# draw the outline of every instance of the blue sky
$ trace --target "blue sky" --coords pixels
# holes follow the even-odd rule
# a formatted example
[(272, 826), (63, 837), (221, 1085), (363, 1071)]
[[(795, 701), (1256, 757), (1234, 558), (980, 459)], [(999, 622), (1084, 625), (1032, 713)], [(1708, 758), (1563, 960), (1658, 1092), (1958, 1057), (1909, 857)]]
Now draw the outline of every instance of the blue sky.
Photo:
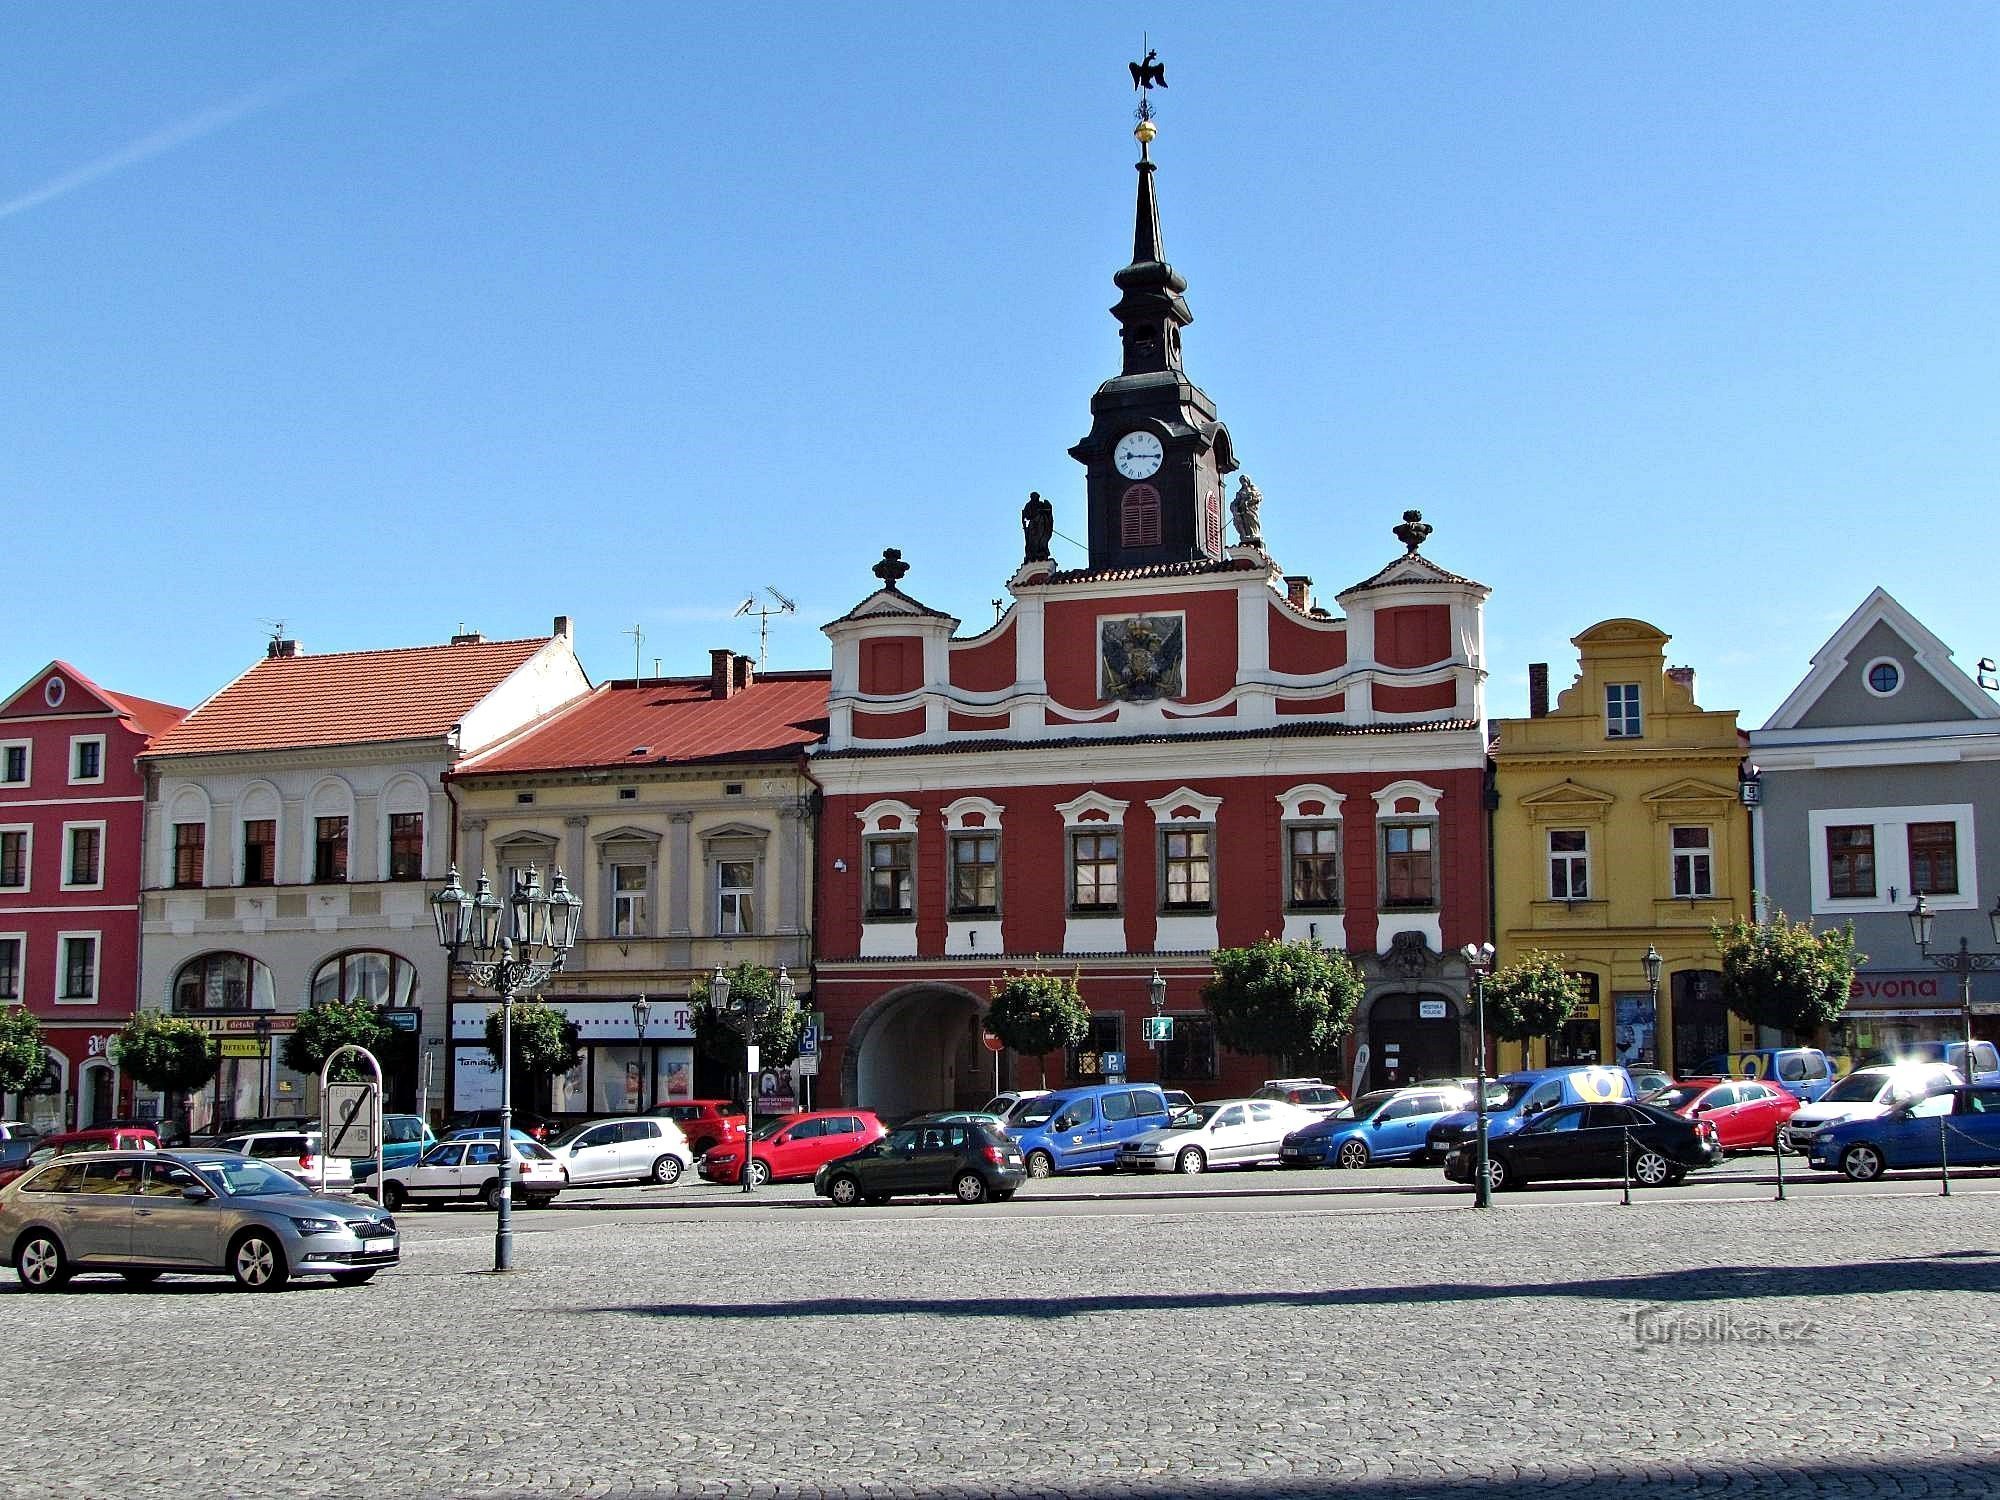
[(1490, 711), (1522, 712), (1528, 661), (1574, 664), (1568, 638), (1605, 616), (1638, 615), (1670, 632), (1704, 702), (1761, 723), (1868, 589), (1884, 585), (1971, 663), (2000, 649), (1990, 583), (2000, 404), (1995, 202), (2000, 200), (2000, 5), (1192, 6), (1148, 7), (11, 5), (0, 69), (0, 451), (10, 582), (0, 678), (9, 687), (60, 655), (113, 688), (192, 705), (256, 659), (273, 618), (314, 652), (539, 632), (568, 612), (593, 677), (630, 674), (636, 622), (646, 670), (703, 671), (709, 646), (756, 647), (737, 602), (774, 584), (802, 607), (771, 626), (773, 666), (822, 666), (820, 625), (866, 593), (882, 546), (905, 550), (910, 591), (979, 628), (1019, 557), (1018, 509), (1030, 488), (1053, 498), (1060, 532), (1083, 536), (1082, 472), (1064, 451), (1087, 429), (1090, 391), (1117, 367), (1110, 276), (1129, 254), (1133, 149), (1126, 65), (1147, 27), (1169, 70), (1156, 155), (1167, 253), (1191, 284), (1187, 364), (1229, 423), (1278, 560), (1331, 595), (1398, 552), (1389, 528), (1412, 505), (1437, 527), (1426, 553), (1489, 584)]

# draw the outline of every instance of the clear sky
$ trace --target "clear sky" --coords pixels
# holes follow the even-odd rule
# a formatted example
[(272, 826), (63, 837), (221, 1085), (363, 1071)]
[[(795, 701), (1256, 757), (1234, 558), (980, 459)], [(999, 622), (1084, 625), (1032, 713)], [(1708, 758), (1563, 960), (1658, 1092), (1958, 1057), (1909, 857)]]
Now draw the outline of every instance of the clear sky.
[(539, 633), (567, 612), (594, 678), (631, 674), (636, 622), (645, 670), (704, 671), (709, 646), (756, 647), (737, 602), (774, 584), (802, 610), (772, 624), (772, 666), (823, 666), (821, 625), (864, 595), (883, 545), (905, 550), (908, 591), (980, 628), (1020, 556), (1019, 507), (1031, 488), (1055, 500), (1059, 532), (1082, 537), (1082, 470), (1066, 455), (1117, 356), (1110, 275), (1130, 254), (1130, 77), (1145, 26), (1169, 69), (1156, 150), (1166, 251), (1190, 284), (1186, 364), (1229, 424), (1279, 562), (1331, 594), (1390, 560), (1400, 510), (1419, 506), (1437, 529), (1426, 555), (1489, 584), (1490, 711), (1523, 712), (1527, 662), (1573, 665), (1568, 638), (1605, 616), (1638, 615), (1670, 632), (1704, 702), (1761, 724), (1868, 589), (1882, 584), (1971, 663), (2000, 649), (1993, 583), (2000, 446), (2000, 4), (1716, 4), (1251, 6), (135, 5), (8, 4), (0, 73), (0, 495), (8, 561), (0, 683), (9, 688), (58, 655), (115, 689), (192, 705), (257, 659), (273, 618), (312, 652)]

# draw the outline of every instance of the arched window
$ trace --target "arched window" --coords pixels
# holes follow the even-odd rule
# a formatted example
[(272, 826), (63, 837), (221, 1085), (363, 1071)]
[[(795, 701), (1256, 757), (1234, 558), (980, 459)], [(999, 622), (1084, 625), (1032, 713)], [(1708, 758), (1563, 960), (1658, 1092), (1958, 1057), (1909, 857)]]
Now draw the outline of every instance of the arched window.
[(411, 962), (389, 953), (375, 950), (358, 950), (328, 959), (315, 971), (310, 988), (310, 1003), (319, 1004), (335, 1000), (362, 1001), (378, 1008), (386, 1006), (407, 1007), (416, 1004), (417, 974)]
[(255, 959), (240, 953), (219, 952), (202, 955), (185, 963), (176, 974), (172, 991), (172, 1008), (177, 1014), (218, 1011), (275, 1010), (275, 993), (270, 969)]

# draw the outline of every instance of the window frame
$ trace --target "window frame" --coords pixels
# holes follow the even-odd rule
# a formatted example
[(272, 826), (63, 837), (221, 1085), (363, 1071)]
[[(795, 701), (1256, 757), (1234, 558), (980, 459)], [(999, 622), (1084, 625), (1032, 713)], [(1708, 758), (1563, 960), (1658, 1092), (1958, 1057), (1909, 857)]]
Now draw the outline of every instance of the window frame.
[[(63, 891), (100, 891), (104, 889), (107, 822), (101, 819), (64, 822), (62, 826), (61, 863), (59, 889)], [(94, 878), (89, 880), (76, 880), (76, 836), (80, 833), (92, 833), (95, 839), (94, 860), (95, 867)]]
[[(1081, 1043), (1065, 1049), (1065, 1081), (1080, 1085), (1105, 1082), (1107, 1077), (1101, 1065), (1101, 1058), (1108, 1052), (1124, 1053), (1124, 1011), (1093, 1011), (1090, 1016), (1088, 1029)], [(1100, 1035), (1109, 1035), (1110, 1045), (1100, 1045)]]
[(0, 824), (0, 851), (4, 851), (4, 840), (9, 836), (18, 836), (20, 840), (19, 881), (11, 883), (4, 878), (4, 853), (0, 853), (0, 892), (25, 893), (33, 888), (33, 861), (35, 825), (27, 824)]
[(1605, 682), (1603, 699), (1605, 739), (1636, 739), (1644, 737), (1643, 700), (1640, 683), (1633, 682)]
[[(0, 739), (0, 786), (13, 787), (30, 787), (33, 780), (33, 756), (34, 742), (30, 739)], [(21, 754), (22, 774), (17, 779), (6, 775), (6, 761), (16, 750)]]
[[(1829, 900), (1864, 901), (1876, 899), (1880, 890), (1877, 850), (1877, 825), (1873, 823), (1827, 825), (1823, 830), (1822, 849), (1825, 861), (1826, 883)], [(1832, 840), (1835, 833), (1865, 832), (1868, 884), (1865, 890), (1839, 889), (1835, 874), (1842, 860), (1851, 858), (1854, 851), (1847, 851), (1837, 860)], [(1850, 871), (1849, 884), (1853, 881)]]
[[(1300, 819), (1286, 821), (1283, 825), (1285, 857), (1285, 909), (1289, 911), (1323, 913), (1344, 911), (1344, 893), (1343, 864), (1345, 845), (1342, 822), (1336, 819)], [(1324, 901), (1302, 900), (1299, 895), (1301, 860), (1329, 863), (1331, 867), (1330, 896)], [(1316, 849), (1302, 854), (1297, 847), (1297, 839), (1302, 833), (1316, 838), (1330, 834), (1333, 846), (1329, 853)]]
[[(251, 1014), (275, 1012), (277, 1008), (275, 977), (270, 968), (255, 956), (239, 950), (217, 948), (193, 955), (175, 966), (169, 985), (167, 1004), (169, 1012), (176, 1015)], [(245, 968), (242, 1003), (235, 1005), (182, 1005), (183, 978), (199, 966), (196, 981), (204, 998), (209, 987), (211, 966), (231, 959), (243, 961)], [(256, 1004), (260, 971), (266, 980), (265, 987), (270, 1003), (262, 1006)]]
[[(97, 930), (60, 931), (56, 935), (56, 960), (54, 977), (54, 1004), (70, 1006), (95, 1005), (100, 1001), (102, 986), (102, 932)], [(89, 984), (87, 993), (73, 990), (71, 982), (75, 972), (72, 960), (72, 945), (88, 943), (90, 956), (87, 973)]]
[[(1956, 897), (1962, 893), (1961, 865), (1958, 853), (1958, 829), (1955, 820), (1923, 820), (1904, 823), (1905, 845), (1911, 895)], [(1948, 836), (1951, 883), (1948, 888), (1919, 880), (1917, 834), (1919, 829), (1933, 830), (1942, 829)], [(1927, 861), (1936, 862), (1935, 853), (1926, 856)]]
[[(108, 735), (100, 733), (93, 735), (76, 735), (69, 738), (68, 785), (101, 785), (106, 781)], [(91, 775), (78, 775), (78, 766), (81, 753), (86, 746), (94, 746), (96, 753), (96, 773)]]
[[(862, 914), (864, 922), (912, 922), (916, 921), (917, 837), (914, 829), (897, 829), (863, 836), (862, 859), (864, 879)], [(877, 906), (877, 868), (901, 873), (900, 886), (902, 900), (899, 907)], [(878, 866), (875, 859), (876, 849), (898, 847), (906, 851), (903, 863)]]
[[(1594, 887), (1591, 866), (1591, 841), (1589, 828), (1552, 828), (1545, 829), (1546, 877), (1549, 900), (1570, 903), (1591, 901)], [(1559, 850), (1554, 846), (1557, 838), (1571, 836), (1581, 839), (1580, 848)], [(1579, 870), (1581, 874), (1580, 889), (1578, 878)]]
[[(1122, 914), (1124, 903), (1123, 855), (1125, 846), (1122, 826), (1108, 823), (1072, 827), (1066, 830), (1065, 853), (1068, 867), (1066, 873), (1066, 911), (1069, 915), (1089, 917), (1110, 917)], [(1079, 896), (1078, 871), (1084, 867), (1099, 871), (1109, 865), (1114, 896), (1110, 902), (1080, 903)], [(1089, 860), (1079, 858), (1078, 841), (1085, 838), (1096, 840), (1111, 839), (1114, 851), (1108, 860), (1102, 857), (1101, 845)], [(1093, 881), (1100, 895), (1104, 886), (1100, 875)]]
[[(610, 858), (607, 862), (609, 874), (610, 906), (607, 936), (614, 938), (641, 939), (651, 936), (652, 881), (650, 861), (635, 861)], [(638, 871), (639, 883), (636, 888), (621, 888), (621, 875), (627, 871)]]
[[(1167, 1011), (1175, 1022), (1173, 1039), (1156, 1047), (1159, 1078), (1189, 1081), (1214, 1081), (1219, 1075), (1219, 1045), (1215, 1031), (1213, 1016), (1205, 1011)], [(1202, 1031), (1206, 1045), (1206, 1071), (1189, 1070), (1178, 1065), (1187, 1061), (1188, 1036), (1195, 1029)]]
[[(205, 886), (207, 820), (190, 820), (169, 824), (169, 886), (175, 889), (198, 889)], [(183, 878), (183, 857), (190, 847), (182, 842), (181, 835), (183, 829), (193, 829), (197, 835), (192, 845), (195, 866), (192, 879)]]
[[(240, 886), (262, 888), (279, 884), (280, 820), (276, 818), (245, 818), (239, 822), (239, 882)], [(251, 843), (250, 830), (257, 826), (269, 827), (270, 833), (269, 841), (256, 846), (266, 851), (264, 862), (269, 873), (253, 878), (250, 861)]]
[[(1441, 910), (1441, 893), (1439, 836), (1440, 820), (1436, 817), (1402, 815), (1378, 820), (1377, 838), (1380, 878), (1378, 907), (1382, 910), (1404, 912)], [(1389, 838), (1394, 831), (1421, 830), (1427, 834), (1430, 893), (1427, 900), (1394, 900), (1391, 896), (1391, 861), (1395, 856), (1389, 848)]]
[[(425, 877), (425, 856), (428, 830), (426, 813), (420, 811), (388, 812), (385, 816), (385, 847), (386, 853), (385, 878), (390, 881), (422, 881)], [(403, 840), (405, 847), (399, 850), (399, 821), (414, 819), (415, 823), (414, 867), (399, 864), (399, 858), (407, 860), (412, 852), (407, 847), (407, 839)], [(407, 825), (401, 832), (407, 834)]]
[[(999, 915), (1001, 911), (1001, 835), (998, 827), (984, 826), (973, 828), (954, 829), (947, 832), (947, 911), (953, 917), (986, 917)], [(990, 880), (990, 902), (962, 903), (961, 874), (963, 870), (986, 871)], [(967, 861), (961, 858), (961, 846), (969, 844), (976, 846), (991, 843), (991, 859)]]
[[(1712, 899), (1715, 895), (1715, 831), (1712, 824), (1668, 824), (1669, 863), (1669, 889), (1676, 900)], [(1699, 846), (1682, 846), (1677, 842), (1680, 834), (1695, 832), (1703, 833), (1705, 842)], [(1684, 864), (1688, 878), (1683, 882)]]
[[(1158, 910), (1161, 915), (1206, 915), (1216, 912), (1215, 824), (1209, 820), (1164, 820), (1155, 832), (1159, 875)], [(1188, 873), (1188, 887), (1193, 887), (1193, 868), (1199, 864), (1205, 893), (1200, 900), (1172, 901), (1175, 865), (1186, 866)], [(1171, 852), (1171, 841), (1176, 838), (1198, 839), (1202, 842), (1200, 855), (1189, 853), (1176, 857)]]
[[(312, 884), (344, 884), (350, 882), (351, 862), (352, 817), (347, 813), (334, 814), (314, 814), (313, 819), (313, 849)], [(337, 841), (327, 838), (327, 825), (336, 823), (341, 825)]]
[(11, 984), (7, 983), (8, 976), (5, 966), (0, 966), (0, 1003), (25, 1004), (28, 951), (28, 934), (24, 931), (0, 931), (0, 950), (11, 949), (13, 954)]
[[(713, 858), (715, 901), (715, 931), (718, 936), (728, 937), (757, 935), (756, 910), (758, 902), (757, 860), (752, 856), (736, 857), (718, 855)], [(747, 878), (741, 883), (726, 883), (725, 872), (733, 866), (748, 870)], [(732, 900), (734, 913), (732, 926)]]

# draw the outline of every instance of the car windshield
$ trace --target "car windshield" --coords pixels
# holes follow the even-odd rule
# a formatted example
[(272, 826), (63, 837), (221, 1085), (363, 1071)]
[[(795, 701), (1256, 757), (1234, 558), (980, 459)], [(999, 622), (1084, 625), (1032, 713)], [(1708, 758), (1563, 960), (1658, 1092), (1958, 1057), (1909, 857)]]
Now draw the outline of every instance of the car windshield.
[(1211, 1103), (1192, 1106), (1178, 1111), (1170, 1118), (1169, 1127), (1179, 1129), (1193, 1129), (1203, 1127), (1223, 1106)]
[(792, 1121), (789, 1117), (774, 1117), (761, 1123), (754, 1132), (754, 1138), (758, 1140), (768, 1140)]
[(1042, 1096), (1030, 1101), (1025, 1101), (1017, 1107), (1011, 1118), (1012, 1123), (1025, 1127), (1033, 1127), (1045, 1124), (1053, 1116), (1058, 1102), (1048, 1096)]
[(386, 1116), (384, 1123), (384, 1142), (390, 1144), (403, 1144), (419, 1142), (424, 1138), (424, 1126), (422, 1121), (415, 1116)]
[(1888, 1078), (1880, 1074), (1854, 1073), (1840, 1080), (1821, 1096), (1821, 1103), (1873, 1102), (1882, 1090)]
[(1355, 1120), (1367, 1120), (1377, 1114), (1390, 1100), (1394, 1095), (1394, 1091), (1377, 1091), (1363, 1095), (1351, 1105), (1352, 1113), (1346, 1117)]
[(1510, 1109), (1521, 1101), (1534, 1084), (1523, 1081), (1488, 1085), (1487, 1110), (1503, 1110)]
[(585, 1122), (566, 1128), (551, 1138), (548, 1144), (555, 1147), (562, 1147), (571, 1143), (585, 1131), (593, 1127), (596, 1122)]
[(1677, 1110), (1699, 1097), (1708, 1090), (1709, 1085), (1676, 1084), (1653, 1095), (1646, 1101), (1662, 1109)]
[(204, 1178), (226, 1195), (309, 1196), (308, 1190), (287, 1175), (254, 1158), (246, 1158), (239, 1161), (206, 1161), (193, 1164)]
[(552, 1161), (556, 1159), (550, 1151), (538, 1143), (515, 1141), (514, 1145), (516, 1157), (524, 1159), (539, 1161)]

